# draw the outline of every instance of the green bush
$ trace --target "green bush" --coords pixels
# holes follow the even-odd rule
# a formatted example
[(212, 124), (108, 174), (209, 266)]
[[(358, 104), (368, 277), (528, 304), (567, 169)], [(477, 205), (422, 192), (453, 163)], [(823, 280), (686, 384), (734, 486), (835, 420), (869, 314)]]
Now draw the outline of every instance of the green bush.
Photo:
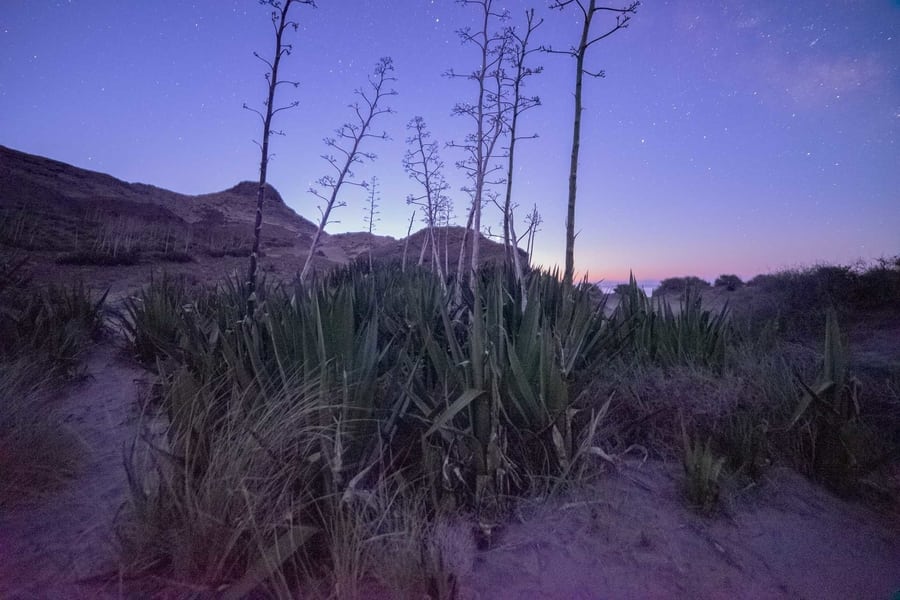
[(26, 350), (17, 357), (0, 359), (0, 470), (3, 480), (0, 490), (0, 509), (5, 509), (31, 499), (42, 496), (54, 490), (77, 470), (82, 443), (65, 426), (60, 415), (49, 409), (48, 402), (53, 396), (53, 388), (59, 384), (56, 367), (38, 354)]
[(6, 305), (13, 299), (9, 295), (18, 296), (18, 292), (24, 289), (28, 284), (30, 280), (30, 274), (27, 268), (28, 262), (27, 257), (18, 254), (14, 252), (0, 256), (0, 305)]
[[(244, 281), (235, 277), (210, 288), (190, 290), (183, 281), (162, 277), (127, 303), (126, 326), (138, 356), (159, 366), (162, 393), (157, 403), (170, 424), (154, 455), (155, 472), (141, 476), (135, 462), (127, 547), (144, 564), (161, 564), (162, 577), (202, 581), (243, 593), (260, 582), (281, 594), (322, 564), (354, 582), (367, 567), (360, 548), (372, 539), (388, 539), (376, 524), (377, 501), (395, 493), (414, 499), (424, 520), (459, 507), (503, 511), (506, 498), (580, 475), (590, 456), (610, 457), (643, 446), (660, 455), (682, 457), (689, 501), (707, 512), (715, 507), (724, 470), (758, 479), (776, 449), (798, 453), (810, 447), (805, 426), (814, 420), (808, 410), (789, 428), (797, 397), (796, 377), (808, 379), (813, 361), (796, 346), (777, 339), (772, 326), (756, 337), (733, 327), (727, 310), (704, 310), (697, 287), (686, 285), (680, 310), (647, 298), (634, 281), (620, 291), (618, 307), (608, 319), (590, 286), (566, 287), (555, 273), (530, 273), (523, 288), (508, 270), (484, 269), (472, 289), (456, 291), (424, 269), (356, 264), (301, 282), (259, 284), (255, 313), (245, 315), (248, 293)], [(422, 556), (419, 569), (443, 574), (446, 564)]]

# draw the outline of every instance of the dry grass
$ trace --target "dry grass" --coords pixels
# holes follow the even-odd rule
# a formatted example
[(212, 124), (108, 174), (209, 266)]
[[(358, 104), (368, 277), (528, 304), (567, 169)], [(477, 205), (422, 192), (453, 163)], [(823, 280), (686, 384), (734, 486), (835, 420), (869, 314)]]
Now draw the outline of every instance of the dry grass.
[(5, 508), (36, 499), (51, 492), (76, 472), (80, 464), (80, 444), (52, 409), (57, 378), (46, 373), (45, 365), (37, 364), (30, 357), (16, 360), (0, 362), (0, 472), (2, 476), (0, 487), (0, 508)]
[(474, 567), (476, 550), (471, 523), (457, 515), (449, 514), (430, 515), (425, 500), (413, 496), (399, 498), (387, 516), (384, 526), (385, 533), (372, 539), (369, 548), (371, 571), (383, 587), (390, 591), (392, 597), (415, 599), (427, 597), (444, 600), (457, 597), (460, 582), (464, 581)]
[(288, 578), (292, 565), (279, 562), (291, 559), (296, 548), (284, 556), (267, 552), (284, 548), (279, 542), (284, 536), (305, 537), (312, 520), (309, 502), (318, 494), (302, 485), (308, 475), (310, 488), (315, 485), (322, 465), (311, 458), (320, 447), (314, 389), (303, 386), (277, 393), (250, 407), (253, 391), (237, 392), (214, 386), (201, 386), (186, 373), (180, 372), (165, 399), (176, 415), (161, 441), (156, 435), (158, 447), (152, 454), (152, 469), (146, 469), (145, 459), (133, 454), (130, 472), (132, 497), (120, 533), (128, 572), (155, 572), (175, 581), (208, 584), (211, 589), (256, 573), (258, 557), (266, 557), (264, 579), (276, 573)]
[(27, 263), (10, 255), (0, 262), (0, 334), (4, 343), (0, 351), (0, 470), (3, 474), (0, 503), (7, 504), (29, 499), (48, 492), (78, 469), (80, 446), (54, 411), (55, 395), (61, 382), (77, 374), (78, 360), (82, 352), (101, 333), (101, 308), (103, 297), (98, 302), (82, 284), (37, 290), (29, 286)]

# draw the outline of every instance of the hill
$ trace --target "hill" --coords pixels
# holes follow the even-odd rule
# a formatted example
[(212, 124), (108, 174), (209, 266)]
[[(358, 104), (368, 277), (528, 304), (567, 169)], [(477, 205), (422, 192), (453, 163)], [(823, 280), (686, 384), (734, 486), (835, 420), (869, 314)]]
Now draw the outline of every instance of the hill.
[[(246, 181), (219, 192), (190, 196), (143, 183), (128, 183), (102, 173), (79, 168), (66, 163), (0, 146), (0, 243), (10, 251), (24, 253), (32, 263), (43, 267), (33, 270), (39, 279), (55, 280), (77, 275), (96, 285), (112, 287), (114, 296), (147, 282), (147, 267), (191, 275), (198, 281), (213, 281), (232, 271), (243, 269), (251, 249), (256, 207), (257, 183)], [(274, 187), (268, 185), (263, 214), (261, 269), (288, 278), (303, 266), (316, 225), (291, 209)], [(369, 255), (375, 260), (400, 260), (406, 246), (410, 263), (416, 263), (425, 235), (424, 229), (410, 236), (409, 242), (363, 232), (323, 235), (313, 265), (320, 270)], [(453, 227), (441, 230), (438, 237), (442, 246), (449, 249), (451, 270), (455, 269), (463, 228)], [(483, 255), (486, 262), (503, 258), (502, 246), (483, 237)]]

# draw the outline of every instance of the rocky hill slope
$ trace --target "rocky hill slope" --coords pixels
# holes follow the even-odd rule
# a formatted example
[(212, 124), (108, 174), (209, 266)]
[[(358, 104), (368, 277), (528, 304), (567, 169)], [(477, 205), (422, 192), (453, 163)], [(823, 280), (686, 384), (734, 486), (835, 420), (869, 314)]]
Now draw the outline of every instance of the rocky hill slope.
[[(160, 267), (169, 271), (189, 273), (201, 280), (213, 280), (236, 269), (242, 269), (251, 249), (256, 206), (257, 183), (242, 182), (225, 191), (191, 196), (145, 184), (124, 182), (111, 176), (0, 146), (0, 245), (8, 252), (26, 253), (31, 261), (47, 265), (43, 275), (59, 279), (61, 269), (77, 267), (78, 275), (101, 285), (108, 282), (115, 288), (118, 280), (135, 276), (134, 267)], [(262, 269), (280, 276), (291, 276), (303, 265), (316, 226), (287, 206), (278, 191), (269, 185), (263, 214)], [(313, 264), (322, 270), (357, 259), (400, 260), (406, 251), (408, 262), (417, 264), (425, 234), (421, 230), (406, 241), (362, 232), (323, 236)], [(437, 235), (439, 246), (451, 256), (447, 263), (454, 271), (463, 233), (462, 227), (443, 228)], [(482, 253), (485, 261), (500, 260), (503, 255), (503, 246), (484, 238)], [(147, 270), (142, 269), (139, 276), (146, 282)], [(430, 263), (431, 253), (425, 252), (424, 263)]]

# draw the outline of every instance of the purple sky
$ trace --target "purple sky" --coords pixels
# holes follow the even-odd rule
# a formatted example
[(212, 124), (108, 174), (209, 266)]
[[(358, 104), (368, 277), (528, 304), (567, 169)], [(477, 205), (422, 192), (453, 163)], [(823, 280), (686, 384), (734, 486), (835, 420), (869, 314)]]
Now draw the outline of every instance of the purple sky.
[[(629, 27), (591, 49), (589, 69), (606, 69), (606, 79), (586, 81), (577, 224), (576, 267), (594, 278), (620, 279), (632, 268), (641, 279), (687, 274), (713, 277), (727, 271), (746, 276), (779, 268), (825, 262), (850, 262), (900, 253), (900, 4), (895, 0), (645, 1)], [(268, 11), (253, 0), (67, 0), (4, 0), (0, 6), (0, 144), (137, 181), (191, 194), (217, 191), (257, 177), (259, 120), (240, 106), (245, 102), (259, 108), (265, 83), (253, 50), (269, 55), (272, 42)], [(282, 101), (299, 100), (300, 108), (280, 114), (276, 125), (288, 136), (275, 138), (269, 180), (298, 213), (315, 220), (318, 200), (305, 190), (327, 170), (322, 139), (350, 117), (347, 106), (380, 56), (394, 57), (399, 95), (388, 102), (397, 112), (378, 123), (394, 140), (369, 144), (379, 160), (357, 169), (359, 181), (376, 175), (381, 182), (382, 214), (376, 233), (404, 236), (410, 212), (404, 198), (416, 189), (401, 168), (407, 120), (423, 115), (440, 143), (464, 137), (468, 122), (450, 115), (454, 102), (474, 99), (471, 83), (442, 77), (445, 70), (471, 71), (477, 59), (472, 49), (460, 45), (454, 30), (475, 21), (475, 12), (448, 0), (319, 0), (319, 9), (299, 7), (294, 14), (302, 28), (290, 37), (296, 51), (283, 65), (284, 77), (301, 81), (300, 89), (282, 88)], [(546, 71), (529, 82), (529, 93), (540, 95), (544, 105), (526, 113), (521, 126), (541, 137), (521, 144), (514, 198), (525, 210), (537, 203), (545, 221), (536, 241), (535, 261), (546, 266), (563, 263), (568, 161), (571, 140), (573, 60), (546, 54), (535, 59)], [(536, 35), (540, 43), (568, 48), (581, 30), (575, 11), (546, 11), (547, 0), (497, 0), (519, 23), (525, 8), (533, 6), (546, 21)], [(349, 187), (330, 231), (363, 230), (365, 190)], [(463, 177), (448, 169), (458, 216), (464, 212)], [(500, 214), (488, 208), (484, 222), (496, 228)], [(461, 156), (447, 148), (441, 154), (450, 166)]]

